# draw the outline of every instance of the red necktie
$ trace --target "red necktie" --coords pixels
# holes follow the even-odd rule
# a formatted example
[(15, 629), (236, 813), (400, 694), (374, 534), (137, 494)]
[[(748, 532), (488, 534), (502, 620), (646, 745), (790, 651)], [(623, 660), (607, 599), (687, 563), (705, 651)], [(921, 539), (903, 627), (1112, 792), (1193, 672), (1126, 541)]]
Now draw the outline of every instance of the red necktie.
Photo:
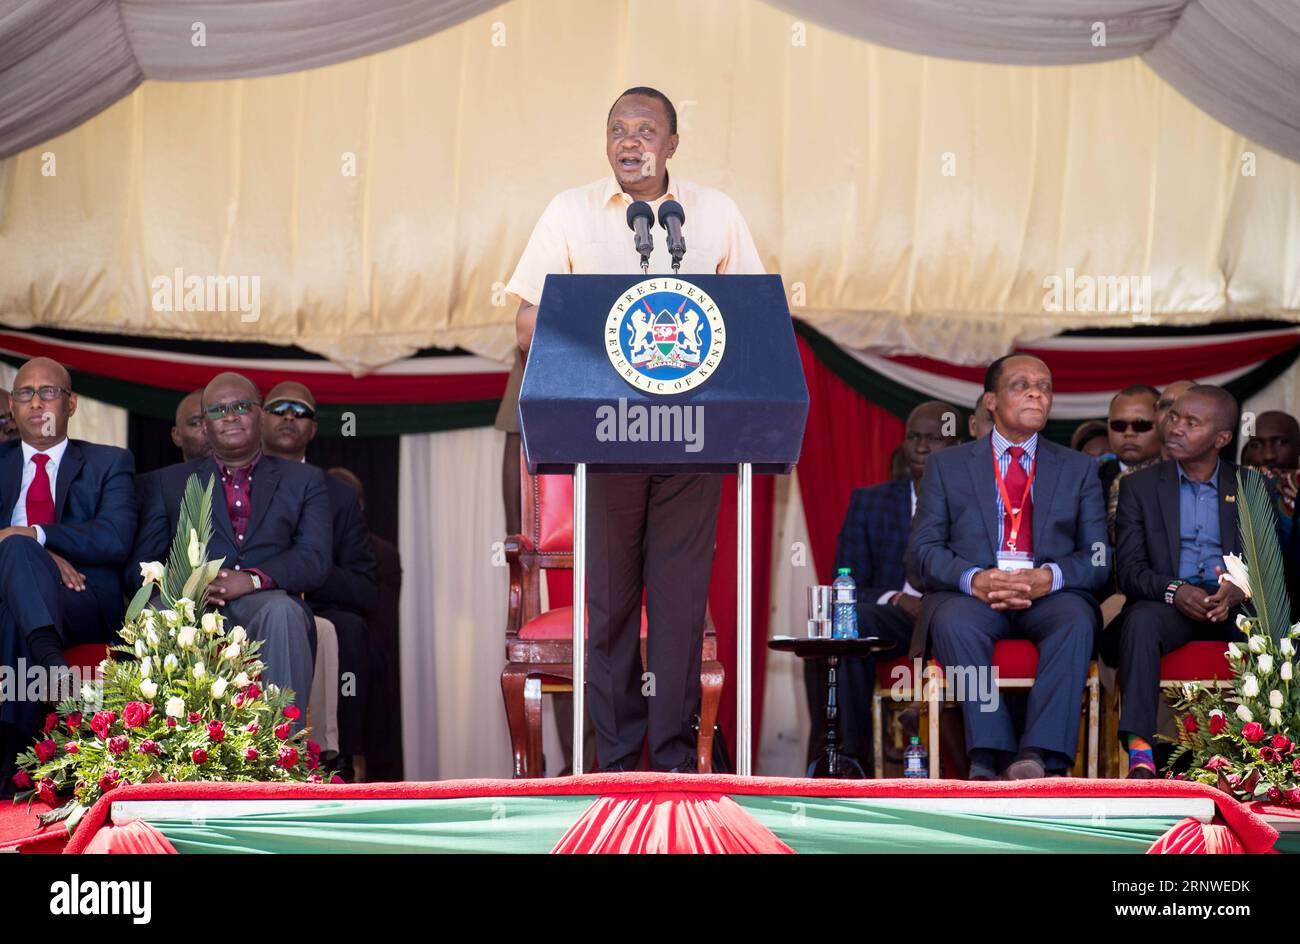
[(26, 495), (26, 517), (28, 526), (53, 524), (55, 520), (55, 506), (51, 490), (49, 476), (45, 469), (50, 457), (45, 454), (38, 453), (33, 455), (32, 461), (36, 466), (36, 471)]
[[(1019, 502), (1024, 495), (1024, 507), (1021, 515), (1016, 543), (1016, 551), (1026, 553), (1032, 557), (1033, 552), (1032, 527), (1032, 497), (1026, 494), (1028, 476), (1020, 461), (1025, 449), (1018, 446), (1010, 446), (1007, 451), (1011, 458), (1004, 480), (1006, 491), (1012, 502)], [(1007, 543), (1011, 530), (1011, 509), (1004, 507), (1003, 549), (1007, 549)]]

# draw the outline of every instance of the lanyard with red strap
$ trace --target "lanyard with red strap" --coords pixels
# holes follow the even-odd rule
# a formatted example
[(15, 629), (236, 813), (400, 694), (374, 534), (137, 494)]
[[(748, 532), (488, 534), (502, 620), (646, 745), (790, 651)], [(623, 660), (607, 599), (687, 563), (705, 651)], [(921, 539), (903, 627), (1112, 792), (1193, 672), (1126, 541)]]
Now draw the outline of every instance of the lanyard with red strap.
[(1004, 512), (1010, 520), (1010, 532), (1007, 538), (1007, 547), (1010, 552), (1017, 553), (1017, 539), (1026, 501), (1029, 499), (1036, 468), (1036, 453), (1032, 461), (1023, 493), (1018, 504), (1013, 506), (1011, 501), (1001, 472), (996, 450), (993, 452), (993, 465), (995, 477), (1002, 501)]

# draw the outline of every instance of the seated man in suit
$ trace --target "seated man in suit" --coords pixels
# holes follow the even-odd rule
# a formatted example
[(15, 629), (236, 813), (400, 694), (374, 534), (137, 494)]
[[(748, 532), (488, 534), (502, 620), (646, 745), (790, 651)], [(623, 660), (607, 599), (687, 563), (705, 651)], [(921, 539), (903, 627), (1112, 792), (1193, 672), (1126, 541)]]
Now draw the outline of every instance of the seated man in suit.
[(173, 444), (181, 450), (184, 462), (205, 458), (211, 454), (212, 448), (208, 439), (202, 400), (204, 390), (195, 390), (182, 399), (176, 410), (173, 426), (170, 433)]
[[(339, 753), (345, 779), (351, 779), (348, 758), (363, 753), (364, 708), (369, 680), (369, 634), (363, 614), (375, 606), (377, 595), (376, 562), (370, 540), (370, 533), (356, 492), (337, 477), (328, 474), (325, 478), (332, 518), (332, 562), (328, 577), (321, 587), (306, 597), (314, 614), (333, 623), (338, 641), (339, 696), (338, 705)], [(291, 462), (306, 463), (306, 449), (318, 430), (315, 398), (305, 384), (283, 381), (268, 392), (262, 413), (262, 442), (265, 453)]]
[(1156, 388), (1143, 384), (1135, 384), (1123, 389), (1112, 398), (1108, 411), (1108, 432), (1110, 448), (1115, 457), (1102, 465), (1099, 471), (1107, 507), (1107, 522), (1113, 540), (1115, 518), (1117, 511), (1118, 482), (1125, 476), (1161, 461), (1162, 442), (1156, 424), (1156, 404), (1160, 396)]
[[(1013, 354), (994, 361), (985, 373), (985, 400), (995, 421), (990, 437), (945, 450), (931, 458), (923, 479), (909, 547), (909, 579), (925, 594), (912, 654), (922, 656), (928, 636), (948, 678), (965, 677), (973, 682), (980, 696), (961, 698), (971, 779), (993, 779), (1001, 770), (1012, 779), (1027, 779), (1070, 768), (1077, 748), (1080, 702), (1100, 617), (1092, 592), (1106, 581), (1111, 566), (1101, 491), (1094, 460), (1039, 437), (1052, 406), (1052, 377), (1046, 365), (1035, 357)], [(1027, 638), (1036, 645), (1039, 658), (1035, 683), (1029, 695), (1024, 731), (1018, 739), (1007, 707), (997, 696), (991, 673), (994, 642), (1011, 637)]]
[(1236, 465), (1220, 458), (1219, 451), (1231, 441), (1238, 419), (1237, 401), (1223, 388), (1198, 384), (1179, 397), (1167, 414), (1164, 445), (1171, 458), (1121, 479), (1116, 526), (1116, 564), (1119, 587), (1127, 598), (1117, 637), (1109, 630), (1103, 648), (1108, 662), (1117, 662), (1119, 683), (1123, 696), (1119, 728), (1129, 754), (1129, 778), (1149, 778), (1157, 775), (1151, 745), (1156, 730), (1161, 656), (1193, 640), (1229, 640), (1239, 635), (1234, 616), (1245, 596), (1235, 584), (1219, 581), (1225, 553), (1241, 554), (1237, 508)]
[(124, 449), (67, 438), (67, 426), (78, 405), (67, 370), (48, 358), (33, 358), (16, 373), (12, 400), (21, 439), (0, 443), (0, 512), (8, 526), (0, 529), (0, 664), (12, 668), (19, 686), (28, 681), (21, 665), (43, 667), (47, 684), (44, 693), (6, 692), (0, 706), (0, 790), (9, 789), (15, 755), (30, 744), (44, 710), (42, 701), (56, 702), (71, 693), (62, 650), (74, 644), (111, 641), (124, 613), (120, 573), (128, 555), (136, 524), (132, 455)]
[[(839, 537), (834, 567), (849, 568), (857, 584), (858, 637), (875, 636), (897, 644), (884, 658), (890, 660), (907, 655), (921, 605), (921, 594), (905, 579), (904, 564), (907, 541), (926, 463), (933, 454), (960, 441), (956, 434), (958, 411), (950, 405), (935, 400), (918, 405), (908, 416), (902, 451), (906, 477), (854, 491)], [(869, 770), (872, 751), (872, 723), (871, 702), (875, 679), (875, 658), (842, 659), (837, 681), (841, 707), (840, 718), (844, 749)], [(812, 721), (811, 755), (819, 755), (825, 730), (825, 670), (821, 660), (805, 660), (805, 678)]]
[(139, 585), (138, 562), (164, 561), (175, 533), (186, 482), (196, 472), (202, 485), (215, 478), (209, 559), (224, 559), (224, 567), (209, 586), (208, 601), (224, 610), (228, 621), (244, 627), (250, 638), (263, 641), (260, 658), (265, 665), (264, 682), (293, 689), (297, 706), (306, 711), (314, 667), (312, 647), (314, 632), (311, 615), (299, 596), (320, 587), (329, 573), (331, 534), (329, 499), (323, 473), (317, 468), (264, 455), (261, 446), (261, 398), (254, 384), (240, 374), (228, 372), (217, 375), (203, 391), (203, 405), (211, 456), (160, 469), (146, 496), (139, 532), (127, 572), (132, 586)]

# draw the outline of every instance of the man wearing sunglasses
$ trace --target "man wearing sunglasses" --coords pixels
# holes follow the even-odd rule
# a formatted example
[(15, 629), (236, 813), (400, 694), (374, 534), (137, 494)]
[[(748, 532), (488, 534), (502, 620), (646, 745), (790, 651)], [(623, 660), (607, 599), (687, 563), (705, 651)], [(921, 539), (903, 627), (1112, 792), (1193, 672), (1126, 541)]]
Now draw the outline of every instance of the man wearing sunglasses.
[[(74, 644), (109, 642), (120, 623), (124, 608), (119, 576), (137, 526), (132, 455), (124, 449), (67, 438), (67, 426), (78, 405), (68, 372), (54, 360), (34, 357), (17, 372), (10, 399), (20, 439), (0, 443), (0, 515), (5, 516), (0, 529), (0, 664), (14, 671), (18, 689), (0, 702), (0, 795), (12, 789), (13, 762), (19, 750), (29, 746), (45, 710), (44, 704), (73, 694), (66, 688), (72, 681), (61, 653)], [(29, 669), (44, 669), (44, 692), (29, 682)]]
[(1120, 477), (1152, 464), (1160, 459), (1162, 443), (1156, 425), (1156, 405), (1160, 394), (1154, 387), (1144, 384), (1136, 384), (1122, 390), (1112, 398), (1109, 408), (1107, 424), (1110, 450), (1116, 457), (1104, 463), (1099, 469), (1104, 493), (1108, 501), (1108, 525), (1113, 529), (1118, 488), (1115, 484)]
[[(340, 688), (337, 706), (339, 764), (345, 779), (351, 779), (351, 758), (362, 754), (363, 707), (369, 695), (370, 634), (363, 616), (375, 606), (378, 598), (377, 565), (371, 542), (371, 536), (355, 490), (330, 474), (326, 478), (332, 522), (332, 549), (330, 573), (322, 586), (306, 597), (314, 615), (333, 624), (338, 642), (338, 678), (332, 682)], [(262, 415), (262, 440), (265, 453), (295, 463), (306, 463), (306, 451), (318, 429), (315, 397), (305, 385), (291, 381), (278, 384), (268, 392)]]
[[(142, 561), (164, 560), (176, 528), (186, 481), (197, 473), (201, 484), (214, 480), (213, 533), (208, 548), (208, 559), (224, 559), (224, 566), (208, 589), (209, 602), (223, 609), (232, 623), (244, 626), (250, 638), (263, 641), (264, 681), (294, 690), (296, 703), (304, 712), (309, 700), (314, 666), (314, 627), (311, 615), (300, 597), (325, 582), (330, 562), (330, 510), (324, 475), (319, 469), (266, 455), (262, 450), (260, 393), (250, 381), (238, 373), (221, 373), (205, 387), (201, 400), (211, 455), (165, 468), (157, 474), (145, 498), (131, 568)], [(133, 576), (128, 568), (128, 577), (138, 584), (138, 570)]]

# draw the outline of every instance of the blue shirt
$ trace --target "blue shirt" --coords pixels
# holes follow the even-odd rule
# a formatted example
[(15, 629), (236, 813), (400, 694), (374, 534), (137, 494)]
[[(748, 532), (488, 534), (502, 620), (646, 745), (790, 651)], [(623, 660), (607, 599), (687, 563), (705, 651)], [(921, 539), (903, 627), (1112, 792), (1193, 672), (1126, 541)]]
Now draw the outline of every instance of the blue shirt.
[(1207, 482), (1195, 482), (1188, 477), (1179, 462), (1178, 467), (1179, 495), (1179, 528), (1180, 546), (1177, 573), (1180, 579), (1217, 585), (1216, 567), (1226, 568), (1224, 564), (1218, 503), (1219, 497), (1217, 482), (1219, 471), (1219, 464)]
[[(1005, 480), (1012, 458), (1008, 450), (1013, 444), (995, 429), (991, 433), (993, 452), (997, 459), (1000, 473)], [(1036, 453), (1038, 436), (1036, 432), (1019, 446), (1024, 450), (1019, 459), (1022, 468), (1027, 476), (1031, 471)], [(1005, 519), (1000, 490), (995, 490), (996, 520), (998, 524), (998, 538), (995, 553), (1001, 548), (1001, 537)], [(974, 575), (980, 572), (980, 568), (970, 568), (960, 577), (959, 588), (964, 593), (971, 594), (971, 581)], [(1059, 566), (1054, 563), (1044, 564), (1053, 573), (1052, 593), (1063, 588), (1063, 576)], [(1030, 497), (1033, 498), (1034, 484), (1030, 482)]]

